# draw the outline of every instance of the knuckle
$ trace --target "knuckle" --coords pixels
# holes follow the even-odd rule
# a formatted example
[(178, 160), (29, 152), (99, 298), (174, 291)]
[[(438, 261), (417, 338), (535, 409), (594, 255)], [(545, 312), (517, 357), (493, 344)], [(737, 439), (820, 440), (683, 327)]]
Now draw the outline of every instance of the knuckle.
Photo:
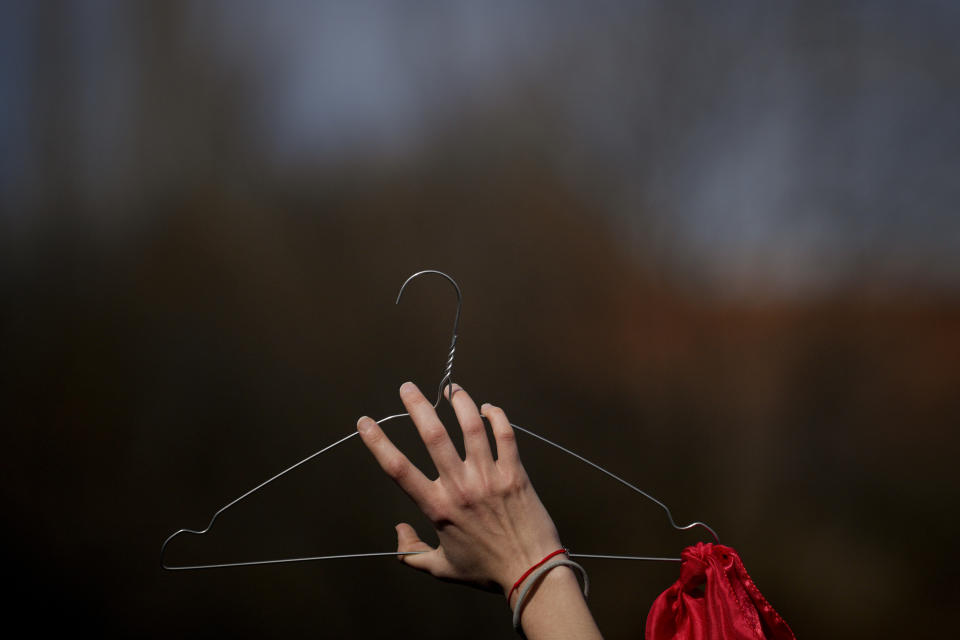
[(519, 492), (527, 490), (530, 486), (530, 482), (529, 478), (525, 472), (521, 472), (515, 477), (513, 485), (515, 490)]
[(452, 497), (457, 507), (464, 509), (468, 509), (472, 507), (477, 503), (478, 499), (477, 493), (474, 488), (467, 485), (455, 485), (451, 491)]
[(404, 457), (398, 457), (388, 460), (384, 465), (386, 473), (395, 480), (400, 480), (404, 478), (409, 474), (410, 464), (408, 460)]
[(445, 429), (441, 426), (425, 428), (422, 434), (422, 438), (425, 444), (429, 447), (433, 447), (441, 445), (448, 437)]
[(456, 495), (457, 506), (462, 509), (472, 509), (476, 504), (476, 500), (472, 493), (467, 491), (461, 491)]
[(466, 435), (475, 436), (480, 435), (485, 433), (485, 428), (481, 420), (471, 420), (466, 422), (461, 426)]
[(512, 428), (508, 428), (498, 431), (496, 435), (497, 440), (505, 444), (511, 444), (516, 442), (516, 435)]
[(448, 520), (449, 516), (448, 511), (440, 500), (428, 500), (421, 505), (421, 509), (428, 519), (435, 524), (441, 522)]
[(508, 473), (505, 478), (501, 488), (502, 493), (506, 495), (511, 495), (523, 492), (529, 485), (529, 479), (521, 469), (520, 471)]

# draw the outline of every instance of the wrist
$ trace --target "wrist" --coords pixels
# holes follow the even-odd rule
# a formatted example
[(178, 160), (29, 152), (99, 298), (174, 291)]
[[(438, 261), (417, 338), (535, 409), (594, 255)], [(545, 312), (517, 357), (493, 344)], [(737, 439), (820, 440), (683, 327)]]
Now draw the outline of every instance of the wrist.
[(532, 579), (532, 575), (545, 565), (550, 564), (555, 560), (560, 559), (565, 559), (569, 560), (568, 551), (565, 547), (559, 546), (539, 557), (539, 559), (533, 562), (527, 561), (527, 568), (521, 572), (518, 571), (519, 577), (508, 587), (505, 586), (504, 590), (509, 606), (513, 607), (518, 590), (527, 582)]
[(501, 570), (498, 582), (502, 589), (504, 596), (510, 600), (510, 592), (518, 580), (544, 562), (550, 554), (564, 548), (558, 535), (554, 532), (544, 532), (538, 535), (529, 537), (525, 540), (515, 542), (508, 557), (509, 561)]
[[(573, 569), (567, 566), (560, 565), (548, 570), (531, 589), (527, 597), (528, 602), (538, 593), (543, 592), (548, 594), (556, 590), (573, 588), (579, 593), (580, 589), (576, 574)], [(515, 610), (519, 600), (519, 594), (527, 582), (524, 581), (519, 588), (511, 593), (508, 602), (511, 611)]]
[[(565, 554), (551, 559), (532, 573), (518, 593), (517, 598), (512, 607), (514, 627), (518, 630), (522, 627), (526, 631), (543, 628), (545, 621), (571, 615), (569, 614), (578, 608), (581, 613), (573, 618), (583, 618), (583, 613), (589, 614), (584, 601), (589, 589), (589, 581), (583, 567), (569, 559)], [(572, 569), (582, 575), (583, 583), (582, 594)], [(569, 637), (581, 637), (576, 634)], [(548, 626), (556, 625), (548, 622)]]

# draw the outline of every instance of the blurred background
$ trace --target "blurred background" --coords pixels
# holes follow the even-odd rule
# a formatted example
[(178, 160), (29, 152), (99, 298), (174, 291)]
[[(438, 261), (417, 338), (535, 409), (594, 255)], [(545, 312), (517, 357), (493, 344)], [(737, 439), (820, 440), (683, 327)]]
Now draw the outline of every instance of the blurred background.
[[(353, 430), (360, 414), (381, 417), (401, 410), (396, 388), (407, 379), (432, 392), (443, 370), (456, 297), (439, 277), (417, 280), (394, 306), (400, 283), (419, 268), (441, 268), (459, 281), (465, 295), (454, 377), (479, 401), (496, 402), (518, 423), (564, 444), (646, 489), (671, 506), (678, 521), (707, 520), (740, 553), (755, 582), (801, 638), (941, 637), (954, 627), (960, 592), (957, 456), (960, 412), (960, 73), (960, 10), (952, 2), (678, 2), (3, 2), (0, 9), (0, 397), (3, 406), (2, 533), (11, 614), (44, 629), (62, 625), (112, 636), (512, 638), (509, 612), (501, 597), (435, 582), (386, 558), (180, 573), (159, 570), (159, 545), (174, 529), (204, 527), (215, 510), (274, 473)], [(410, 521), (431, 541), (429, 526), (356, 441), (351, 440), (224, 514), (208, 537), (176, 540), (167, 560), (182, 563), (393, 550), (395, 522)], [(703, 536), (672, 531), (661, 510), (576, 461), (521, 435), (519, 445), (530, 474), (569, 547), (578, 552), (674, 555)], [(678, 577), (677, 565), (593, 560), (590, 603), (607, 638), (641, 638), (648, 606)], [(409, 422), (395, 421), (388, 430), (419, 464), (430, 466)]]

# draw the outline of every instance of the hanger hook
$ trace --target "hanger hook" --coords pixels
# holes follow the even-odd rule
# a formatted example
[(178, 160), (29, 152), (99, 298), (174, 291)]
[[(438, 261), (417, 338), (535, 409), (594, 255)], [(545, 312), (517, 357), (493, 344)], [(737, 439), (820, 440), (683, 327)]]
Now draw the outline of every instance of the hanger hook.
[(413, 274), (404, 282), (399, 291), (396, 301), (398, 305), (408, 283), (418, 277), (427, 274), (435, 274), (443, 277), (453, 285), (457, 298), (457, 304), (452, 333), (452, 337), (445, 366), (444, 373), (439, 385), (437, 399), (433, 407), (438, 408), (443, 392), (443, 386), (447, 385), (450, 398), (452, 398), (453, 391), (452, 386), (452, 371), (458, 335), (458, 329), (462, 307), (462, 292), (456, 281), (449, 275), (438, 270), (426, 269)]

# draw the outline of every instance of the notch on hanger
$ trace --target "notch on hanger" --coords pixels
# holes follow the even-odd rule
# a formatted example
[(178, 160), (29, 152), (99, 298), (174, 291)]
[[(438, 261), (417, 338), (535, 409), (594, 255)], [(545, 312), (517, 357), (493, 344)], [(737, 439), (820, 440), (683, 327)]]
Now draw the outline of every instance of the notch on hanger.
[[(248, 497), (295, 469), (358, 435), (356, 430), (290, 466), (239, 496), (216, 511), (203, 530), (179, 529), (165, 539), (160, 549), (160, 566), (166, 570), (194, 570), (340, 559), (418, 554), (422, 551), (404, 552), (392, 551), (310, 556), (264, 560), (188, 565), (170, 565), (165, 562), (165, 554), (168, 546), (173, 539), (183, 534), (203, 535), (210, 531), (219, 516)], [(511, 423), (512, 428), (539, 440), (575, 458), (601, 472), (658, 505), (664, 510), (671, 526), (680, 531), (701, 527), (710, 533), (716, 543), (720, 540), (715, 531), (704, 522), (695, 521), (685, 525), (677, 525), (669, 508), (662, 502), (646, 492), (590, 460), (532, 431)], [(462, 292), (455, 280), (444, 272), (430, 269), (417, 272), (410, 276), (401, 287), (396, 300), (398, 304), (407, 285), (417, 277), (427, 274), (435, 274), (443, 277), (453, 285), (457, 296), (457, 305), (451, 340), (443, 375), (439, 384), (437, 399), (433, 406), (437, 408), (442, 398), (444, 385), (452, 391), (452, 372), (462, 305)], [(627, 560), (681, 561), (681, 558), (602, 554), (568, 553), (572, 557)], [(404, 412), (381, 418), (376, 424), (382, 424), (393, 419), (409, 415)]]

